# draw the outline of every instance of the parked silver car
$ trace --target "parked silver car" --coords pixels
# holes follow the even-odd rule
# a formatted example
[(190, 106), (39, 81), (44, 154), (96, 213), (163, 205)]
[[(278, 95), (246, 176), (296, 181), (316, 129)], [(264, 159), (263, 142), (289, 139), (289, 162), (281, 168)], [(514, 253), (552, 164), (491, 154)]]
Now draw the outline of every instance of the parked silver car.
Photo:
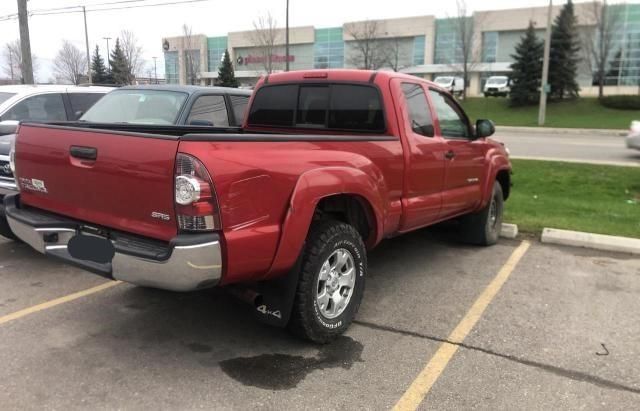
[(626, 138), (627, 148), (633, 149), (640, 150), (640, 121), (634, 121), (631, 123), (630, 130)]

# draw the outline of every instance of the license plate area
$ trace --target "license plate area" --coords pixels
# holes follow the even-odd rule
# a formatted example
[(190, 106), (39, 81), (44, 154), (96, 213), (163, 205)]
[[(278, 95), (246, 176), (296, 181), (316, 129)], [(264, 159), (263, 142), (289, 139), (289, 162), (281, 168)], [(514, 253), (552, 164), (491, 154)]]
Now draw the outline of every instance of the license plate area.
[(115, 255), (115, 249), (111, 241), (107, 238), (93, 235), (88, 235), (78, 231), (78, 234), (71, 238), (67, 245), (67, 250), (70, 256), (76, 259), (93, 262), (101, 264), (105, 264), (110, 263)]

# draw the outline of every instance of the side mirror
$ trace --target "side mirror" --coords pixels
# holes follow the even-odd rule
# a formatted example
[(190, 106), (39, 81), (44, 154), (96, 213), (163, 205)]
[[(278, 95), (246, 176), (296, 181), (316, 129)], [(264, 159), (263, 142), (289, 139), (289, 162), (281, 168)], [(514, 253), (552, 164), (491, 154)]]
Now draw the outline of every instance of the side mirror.
[(494, 124), (491, 120), (481, 119), (476, 121), (476, 138), (484, 138), (492, 136), (495, 132), (495, 128)]
[(74, 113), (74, 115), (76, 120), (80, 118), (84, 113), (84, 111), (80, 110), (79, 110)]
[(0, 121), (0, 135), (16, 134), (15, 133), (19, 124), (19, 121), (11, 120)]

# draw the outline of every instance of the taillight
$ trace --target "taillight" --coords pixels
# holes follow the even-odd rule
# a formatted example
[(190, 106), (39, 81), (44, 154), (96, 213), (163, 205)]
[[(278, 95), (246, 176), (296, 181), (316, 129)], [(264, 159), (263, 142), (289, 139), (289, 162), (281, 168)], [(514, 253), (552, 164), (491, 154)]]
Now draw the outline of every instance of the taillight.
[(178, 153), (176, 159), (175, 182), (175, 203), (178, 225), (180, 230), (194, 232), (211, 231), (220, 229), (219, 211), (211, 177), (202, 163), (194, 157), (183, 153)]

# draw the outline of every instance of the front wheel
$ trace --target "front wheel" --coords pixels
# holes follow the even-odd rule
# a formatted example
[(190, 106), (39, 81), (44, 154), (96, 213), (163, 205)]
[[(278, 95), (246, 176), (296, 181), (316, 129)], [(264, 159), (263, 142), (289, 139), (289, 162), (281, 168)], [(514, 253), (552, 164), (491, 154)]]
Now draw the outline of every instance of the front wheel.
[(290, 331), (299, 336), (317, 343), (327, 343), (346, 331), (355, 317), (363, 297), (367, 264), (365, 247), (361, 237), (355, 228), (348, 224), (332, 220), (317, 222), (310, 232), (304, 253), (295, 300), (291, 317), (288, 327)]
[(504, 204), (504, 200), (503, 191), (500, 183), (496, 181), (493, 187), (492, 195), (488, 203), (483, 209), (478, 212), (464, 216), (461, 221), (463, 230), (464, 240), (469, 243), (488, 246), (497, 243), (501, 230), (503, 218)]

